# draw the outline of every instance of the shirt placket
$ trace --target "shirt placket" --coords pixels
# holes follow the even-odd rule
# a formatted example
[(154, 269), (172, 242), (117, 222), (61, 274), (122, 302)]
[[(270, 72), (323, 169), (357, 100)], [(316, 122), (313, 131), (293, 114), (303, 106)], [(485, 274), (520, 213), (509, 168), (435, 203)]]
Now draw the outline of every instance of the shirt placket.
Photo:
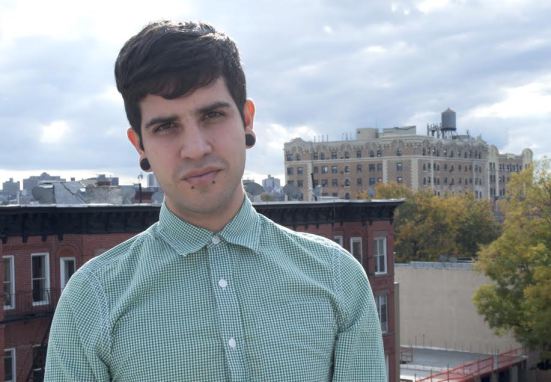
[(230, 374), (231, 381), (246, 381), (245, 354), (245, 345), (242, 322), (236, 290), (236, 286), (232, 278), (231, 265), (231, 254), (227, 243), (215, 234), (211, 239), (211, 243), (207, 246), (211, 283), (216, 301), (216, 306), (219, 318), (221, 339), (223, 344), (227, 363)]

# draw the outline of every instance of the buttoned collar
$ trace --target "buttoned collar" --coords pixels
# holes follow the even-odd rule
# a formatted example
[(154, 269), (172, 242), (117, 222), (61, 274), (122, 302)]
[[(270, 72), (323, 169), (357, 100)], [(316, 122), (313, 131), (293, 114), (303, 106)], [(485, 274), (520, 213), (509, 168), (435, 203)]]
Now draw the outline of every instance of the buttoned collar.
[(230, 243), (248, 248), (257, 253), (260, 236), (260, 219), (256, 211), (246, 196), (238, 212), (226, 226), (221, 231), (216, 233), (194, 225), (183, 220), (178, 217), (167, 207), (165, 202), (162, 203), (159, 219), (159, 233), (164, 240), (178, 253), (184, 256), (198, 251), (202, 248), (216, 241), (216, 237)]

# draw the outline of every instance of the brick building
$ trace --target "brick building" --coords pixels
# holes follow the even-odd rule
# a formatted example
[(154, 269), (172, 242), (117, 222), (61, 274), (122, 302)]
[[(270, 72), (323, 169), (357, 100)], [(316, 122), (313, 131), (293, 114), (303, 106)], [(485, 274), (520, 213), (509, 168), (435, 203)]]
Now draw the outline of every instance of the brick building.
[[(11, 381), (41, 381), (42, 377), (50, 323), (60, 294), (67, 281), (77, 268), (90, 259), (148, 227), (158, 219), (159, 206), (141, 205), (93, 206), (18, 206), (0, 207), (0, 253), (2, 257), (3, 309), (0, 314), (0, 344), (4, 349), (4, 362), (0, 364), (0, 380)], [(397, 381), (398, 359), (395, 355), (399, 349), (396, 336), (394, 282), (392, 217), (398, 201), (337, 201), (314, 203), (275, 203), (254, 205), (257, 210), (275, 221), (298, 231), (305, 231), (321, 235), (337, 241), (356, 256), (363, 265), (371, 282), (382, 324), (386, 359), (389, 366), (390, 381)]]
[(527, 167), (532, 161), (533, 154), (530, 149), (524, 149), (520, 155), (508, 154), (500, 154), (496, 147), (487, 143), (479, 137), (457, 134), (455, 124), (455, 112), (449, 109), (442, 113), (442, 123), (427, 126), (427, 135), (418, 135), (416, 126), (386, 128), (381, 131), (373, 128), (361, 128), (356, 130), (356, 138), (351, 140), (311, 142), (298, 137), (284, 144), (286, 184), (297, 186), (304, 200), (313, 200), (314, 189), (319, 186), (321, 195), (355, 200), (360, 193), (373, 194), (376, 183), (396, 183), (401, 184), (415, 191), (422, 189), (431, 190), (435, 195), (470, 193), (480, 199), (490, 199), (503, 197), (511, 173), (518, 172)]

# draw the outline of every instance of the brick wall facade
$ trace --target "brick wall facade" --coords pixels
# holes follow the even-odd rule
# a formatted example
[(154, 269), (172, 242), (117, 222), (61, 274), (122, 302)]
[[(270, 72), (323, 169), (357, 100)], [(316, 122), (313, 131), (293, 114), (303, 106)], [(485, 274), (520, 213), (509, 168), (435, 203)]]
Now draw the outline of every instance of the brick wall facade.
[[(3, 305), (5, 309), (0, 310), (0, 345), (5, 349), (14, 349), (14, 368), (17, 381), (39, 380), (41, 375), (40, 364), (44, 360), (40, 355), (40, 346), (47, 344), (47, 334), (62, 285), (61, 259), (74, 259), (76, 269), (89, 260), (146, 228), (153, 222), (158, 214), (158, 207), (147, 206), (134, 208), (94, 207), (80, 209), (73, 207), (62, 207), (45, 209), (11, 208), (0, 208), (0, 254), (4, 260), (0, 264), (0, 274), (4, 283)], [(388, 329), (383, 338), (390, 371), (390, 381), (398, 380), (394, 371), (396, 362), (394, 304), (393, 234), (391, 222), (394, 209), (399, 203), (392, 202), (382, 205), (372, 202), (340, 203), (302, 204), (288, 205), (284, 203), (256, 206), (257, 210), (282, 224), (298, 231), (304, 231), (331, 238), (342, 237), (342, 246), (351, 252), (351, 238), (361, 238), (361, 253), (358, 257), (367, 273), (375, 296), (387, 295)], [(375, 237), (386, 237), (387, 273), (375, 274)], [(47, 273), (47, 282), (36, 281), (33, 289), (33, 255), (46, 254), (47, 261), (40, 263)], [(5, 380), (4, 362), (0, 362), (0, 380)], [(37, 295), (37, 282), (45, 289)], [(7, 286), (10, 278), (14, 287), (12, 291)], [(40, 273), (40, 269), (34, 269), (35, 275)]]

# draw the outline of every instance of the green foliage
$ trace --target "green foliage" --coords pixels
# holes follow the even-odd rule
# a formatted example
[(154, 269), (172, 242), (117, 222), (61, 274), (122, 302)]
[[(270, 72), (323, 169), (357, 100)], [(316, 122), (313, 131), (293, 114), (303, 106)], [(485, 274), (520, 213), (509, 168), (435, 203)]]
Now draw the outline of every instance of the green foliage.
[(532, 349), (541, 350), (544, 358), (551, 358), (551, 178), (548, 161), (544, 161), (520, 173), (513, 175), (508, 185), (506, 199), (501, 206), (505, 216), (503, 232), (499, 238), (480, 251), (477, 264), (477, 268), (485, 273), (493, 282), (480, 288), (474, 295), (474, 301), (479, 313), (483, 315), (491, 327), (498, 332), (512, 331), (517, 340)]
[(498, 236), (500, 227), (493, 214), (490, 202), (485, 200), (477, 200), (470, 194), (458, 195), (436, 196), (427, 191), (415, 192), (395, 183), (385, 184), (380, 183), (376, 188), (376, 197), (381, 199), (396, 198), (405, 198), (405, 202), (397, 209), (394, 222), (396, 259), (400, 262), (405, 262), (414, 260), (427, 261), (439, 260), (440, 255), (475, 258), (480, 245), (489, 243)]

